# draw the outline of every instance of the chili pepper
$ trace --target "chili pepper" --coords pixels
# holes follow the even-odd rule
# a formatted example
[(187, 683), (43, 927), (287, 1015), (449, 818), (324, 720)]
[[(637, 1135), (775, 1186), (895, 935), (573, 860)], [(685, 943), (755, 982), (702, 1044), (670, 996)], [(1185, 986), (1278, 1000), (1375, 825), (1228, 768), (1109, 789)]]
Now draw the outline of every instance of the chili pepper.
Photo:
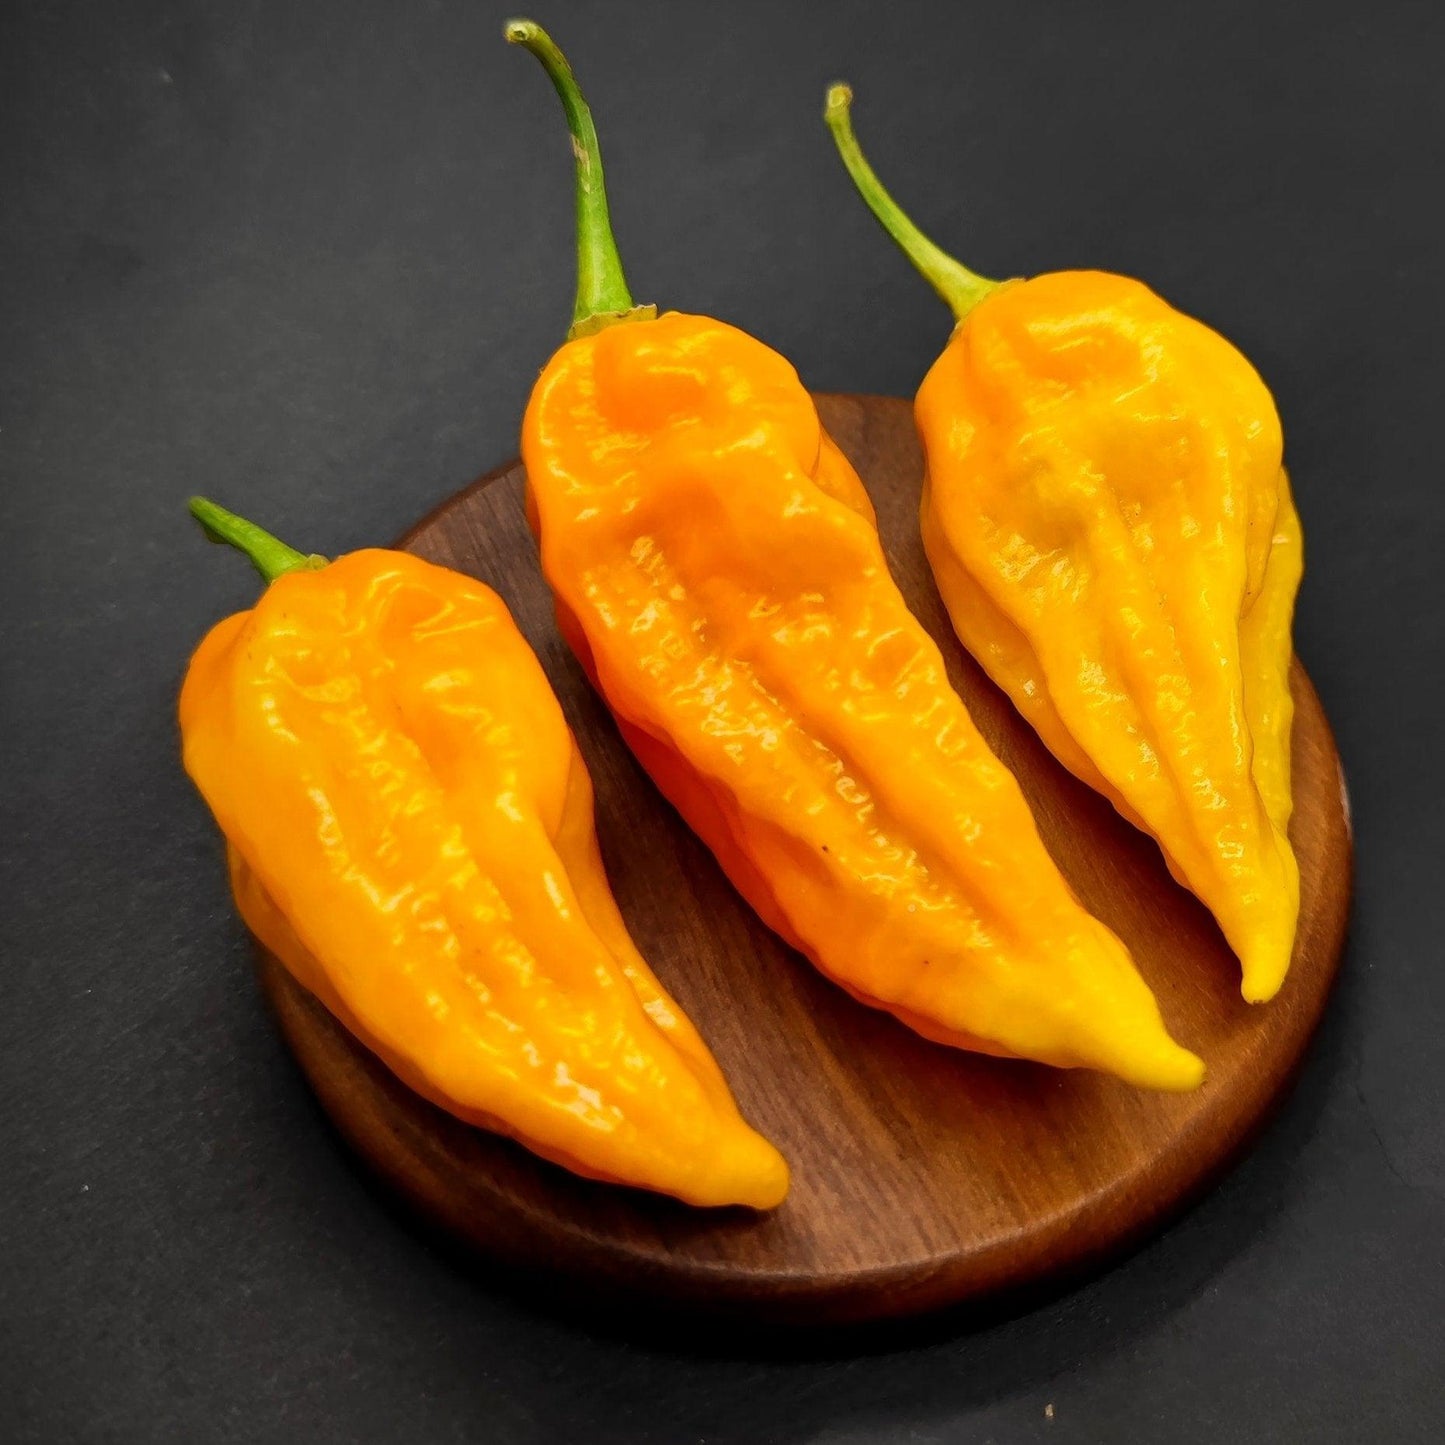
[(1200, 1083), (1202, 1064), (1168, 1037), (1154, 999), (1121, 942), (1079, 904), (1044, 847), (1016, 780), (991, 753), (947, 679), (941, 655), (891, 580), (866, 493), (786, 359), (741, 331), (710, 318), (633, 307), (611, 231), (594, 126), (566, 61), (539, 26), (514, 21), (506, 35), (539, 58), (565, 105), (577, 164), (580, 283), (570, 338), (544, 368), (527, 407), (522, 438), (531, 516), (562, 631), (617, 718), (624, 739), (765, 922), (859, 1000), (892, 1013), (926, 1037), (983, 1052), (1110, 1070), (1139, 1085), (1184, 1090)]
[(863, 157), (851, 130), (848, 87), (831, 88), (824, 116), (856, 186), (884, 228), (954, 311), (956, 328), (917, 392), (915, 412), (928, 467), (920, 506), (924, 545), (957, 634), (1062, 763), (1157, 841), (1174, 876), (1208, 905), (1242, 964), (1242, 993), (1253, 1002), (1274, 996), (1290, 965), (1299, 904), (1298, 868), (1290, 843), (1291, 619), (1302, 568), (1302, 537), (1282, 459), (1282, 430), (1271, 395), (1250, 362), (1217, 332), (1174, 309), (1139, 281), (1099, 271), (1068, 271), (1000, 283), (977, 276), (936, 248), (898, 208)]
[(253, 608), (220, 621), (192, 658), (179, 701), (185, 765), (226, 836), (236, 903), (252, 931), (339, 1020), (414, 1090), (465, 1122), (512, 1136), (536, 1153), (584, 1176), (671, 1193), (694, 1204), (776, 1206), (787, 1191), (787, 1167), (775, 1149), (742, 1121), (715, 1059), (635, 949), (608, 888), (594, 833), (590, 777), (540, 665), (499, 597), (482, 583), (401, 552), (368, 548), (331, 561), (302, 555), (213, 503), (197, 498), (191, 508), (210, 534), (245, 551), (269, 585)]

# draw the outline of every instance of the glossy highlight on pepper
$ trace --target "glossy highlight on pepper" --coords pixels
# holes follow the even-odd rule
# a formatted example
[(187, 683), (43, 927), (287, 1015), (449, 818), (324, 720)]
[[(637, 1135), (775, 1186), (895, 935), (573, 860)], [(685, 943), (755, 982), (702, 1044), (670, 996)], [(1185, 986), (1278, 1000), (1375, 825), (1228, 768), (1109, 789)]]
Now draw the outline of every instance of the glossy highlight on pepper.
[(928, 1038), (984, 1052), (1108, 1070), (1144, 1087), (1190, 1089), (1201, 1081), (1201, 1061), (1169, 1039), (1153, 997), (1120, 941), (1081, 907), (1045, 849), (1017, 782), (989, 750), (947, 679), (939, 650), (910, 612), (889, 573), (866, 493), (786, 359), (741, 331), (709, 318), (633, 307), (612, 242), (591, 121), (566, 62), (538, 26), (515, 21), (506, 34), (538, 55), (564, 100), (579, 164), (579, 295), (570, 339), (545, 366), (522, 425), (530, 513), (562, 631), (610, 707), (635, 754), (765, 922), (863, 1003), (888, 1010)]
[(1282, 463), (1283, 435), (1272, 397), (1252, 365), (1217, 332), (1174, 309), (1137, 280), (1098, 271), (1067, 271), (1000, 283), (978, 276), (938, 249), (902, 212), (864, 159), (851, 129), (849, 89), (830, 89), (825, 117), (856, 186), (884, 228), (953, 310), (957, 325), (917, 394), (915, 412), (927, 464), (920, 516), (925, 548), (957, 634), (1062, 763), (1156, 839), (1173, 874), (1210, 908), (1241, 963), (1244, 998), (1262, 1002), (1279, 991), (1291, 962), (1299, 905), (1299, 872), (1290, 841), (1291, 619), (1302, 568), (1302, 532)]
[(742, 1120), (715, 1059), (635, 949), (607, 885), (594, 832), (591, 780), (540, 665), (499, 597), (480, 582), (399, 551), (365, 549), (329, 562), (300, 554), (214, 504), (197, 498), (192, 509), (213, 536), (246, 550), (269, 585), (254, 607), (214, 626), (193, 656), (179, 700), (184, 762), (227, 839), (234, 895), (245, 922), (296, 978), (411, 1088), (464, 1121), (512, 1136), (540, 1155), (585, 1176), (662, 1191), (698, 1205), (776, 1206), (787, 1192), (787, 1167), (778, 1152)]

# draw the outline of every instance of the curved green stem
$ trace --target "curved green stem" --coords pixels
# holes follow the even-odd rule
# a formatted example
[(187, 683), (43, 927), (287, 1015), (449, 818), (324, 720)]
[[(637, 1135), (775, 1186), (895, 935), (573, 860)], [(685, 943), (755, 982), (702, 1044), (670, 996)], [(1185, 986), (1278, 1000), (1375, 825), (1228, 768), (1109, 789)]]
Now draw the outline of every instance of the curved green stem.
[(861, 195), (881, 225), (952, 310), (959, 321), (1001, 283), (978, 275), (942, 251), (909, 219), (886, 190), (863, 155), (852, 129), (850, 114), (852, 91), (846, 84), (834, 84), (827, 92), (824, 116), (843, 162)]
[(303, 554), (288, 546), (255, 524), (202, 497), (192, 497), (188, 503), (189, 509), (212, 542), (229, 544), (245, 554), (267, 584), (286, 573), (302, 570), (317, 570), (327, 565), (327, 558)]
[(505, 39), (530, 51), (542, 65), (562, 102), (571, 136), (576, 169), (578, 283), (570, 338), (632, 315), (655, 314), (655, 308), (634, 307), (611, 226), (599, 144), (591, 112), (565, 57), (545, 30), (532, 20), (509, 20), (504, 29)]

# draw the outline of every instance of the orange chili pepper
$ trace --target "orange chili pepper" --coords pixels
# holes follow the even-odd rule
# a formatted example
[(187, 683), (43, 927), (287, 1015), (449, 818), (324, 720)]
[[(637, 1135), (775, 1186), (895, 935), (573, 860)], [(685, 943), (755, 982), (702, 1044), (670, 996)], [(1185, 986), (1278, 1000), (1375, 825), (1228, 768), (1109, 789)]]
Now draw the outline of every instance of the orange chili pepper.
[(565, 105), (577, 162), (579, 285), (571, 337), (545, 367), (527, 407), (522, 439), (531, 516), (562, 629), (641, 761), (764, 920), (849, 992), (932, 1038), (980, 1051), (1111, 1070), (1142, 1086), (1187, 1090), (1202, 1079), (1201, 1061), (1169, 1039), (1152, 996), (1120, 941), (1081, 907), (1045, 849), (1015, 779), (991, 753), (947, 679), (940, 653), (892, 583), (862, 483), (821, 426), (814, 405), (786, 360), (743, 332), (708, 318), (633, 307), (610, 228), (595, 127), (565, 60), (539, 26), (515, 21), (506, 34), (540, 59)]
[(742, 1120), (714, 1058), (634, 948), (607, 885), (596, 843), (589, 775), (542, 669), (499, 597), (482, 583), (401, 552), (368, 548), (333, 561), (303, 556), (214, 504), (198, 498), (191, 507), (210, 533), (245, 550), (269, 585), (253, 609), (222, 620), (196, 649), (179, 700), (185, 764), (226, 836), (236, 903), (248, 926), (300, 982), (411, 1088), (464, 1121), (514, 1137), (536, 1153), (584, 1176), (666, 1192), (698, 1205), (776, 1206), (786, 1194), (789, 1173), (779, 1153)]
[(1270, 392), (1249, 362), (1217, 332), (1174, 309), (1137, 280), (1095, 271), (1066, 271), (1002, 284), (979, 277), (936, 248), (899, 209), (868, 166), (851, 131), (847, 86), (832, 88), (825, 116), (853, 180), (882, 225), (952, 308), (958, 324), (916, 395), (916, 418), (928, 465), (920, 512), (925, 547), (957, 633), (1061, 762), (1157, 840), (1174, 876), (1206, 902), (1242, 963), (1244, 997), (1263, 1001), (1278, 992), (1290, 963), (1299, 908), (1299, 875), (1290, 842), (1291, 618), (1302, 567), (1301, 530), (1282, 463), (1282, 429)]

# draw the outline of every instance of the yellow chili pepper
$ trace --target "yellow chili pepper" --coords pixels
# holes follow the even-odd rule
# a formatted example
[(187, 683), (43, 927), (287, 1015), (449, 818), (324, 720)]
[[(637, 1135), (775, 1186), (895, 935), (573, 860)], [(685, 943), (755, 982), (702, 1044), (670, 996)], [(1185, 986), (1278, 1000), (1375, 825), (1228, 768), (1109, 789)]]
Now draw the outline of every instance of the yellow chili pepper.
[(522, 426), (530, 511), (563, 632), (604, 696), (634, 752), (764, 920), (860, 1001), (890, 1011), (926, 1037), (985, 1052), (1109, 1070), (1142, 1086), (1188, 1090), (1202, 1079), (1201, 1061), (1168, 1038), (1155, 1001), (1120, 940), (1081, 907), (1048, 854), (1015, 779), (991, 753), (947, 679), (940, 653), (891, 580), (866, 493), (786, 360), (743, 332), (708, 318), (633, 307), (611, 233), (594, 126), (566, 62), (539, 26), (515, 21), (506, 34), (541, 60), (566, 107), (578, 164), (579, 290), (571, 336), (538, 379)]
[(742, 1120), (714, 1058), (634, 948), (608, 888), (594, 835), (590, 778), (545, 675), (500, 598), (481, 583), (399, 551), (363, 550), (331, 562), (303, 556), (214, 504), (197, 498), (191, 508), (212, 535), (245, 550), (269, 584), (254, 608), (222, 620), (197, 648), (179, 699), (185, 764), (227, 839), (236, 903), (249, 926), (306, 988), (411, 1088), (464, 1121), (514, 1137), (536, 1153), (582, 1175), (671, 1193), (694, 1204), (776, 1206), (787, 1193), (787, 1168), (777, 1151)]
[(1242, 964), (1244, 998), (1264, 1001), (1278, 992), (1290, 963), (1299, 905), (1298, 869), (1290, 843), (1291, 616), (1302, 569), (1302, 535), (1282, 463), (1282, 432), (1271, 394), (1249, 362), (1217, 332), (1174, 309), (1137, 280), (1095, 271), (1067, 271), (1002, 284), (979, 277), (940, 251), (902, 213), (864, 160), (850, 127), (848, 87), (834, 86), (824, 113), (847, 168), (877, 219), (953, 309), (958, 325), (916, 395), (916, 418), (928, 465), (920, 516), (926, 550), (958, 635), (1063, 764), (1157, 840), (1173, 874), (1209, 907)]

